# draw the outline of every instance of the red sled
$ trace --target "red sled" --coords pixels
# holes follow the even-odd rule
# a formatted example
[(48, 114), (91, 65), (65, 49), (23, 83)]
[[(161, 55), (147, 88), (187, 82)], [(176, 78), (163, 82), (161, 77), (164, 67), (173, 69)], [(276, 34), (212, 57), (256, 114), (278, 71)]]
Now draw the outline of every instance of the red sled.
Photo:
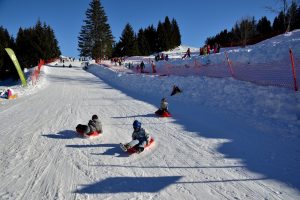
[(100, 133), (96, 131), (86, 134), (83, 134), (85, 133), (81, 130), (76, 130), (77, 134), (78, 133), (83, 137), (87, 137), (87, 138), (99, 136), (101, 133)]
[(161, 117), (171, 117), (172, 116), (168, 111), (164, 111), (158, 110), (154, 113), (157, 115)]
[[(127, 149), (127, 151), (129, 154), (133, 154), (137, 152), (137, 151), (135, 147), (131, 147), (133, 148)], [(154, 139), (152, 137), (149, 142), (145, 147), (145, 150), (147, 148), (154, 143)]]

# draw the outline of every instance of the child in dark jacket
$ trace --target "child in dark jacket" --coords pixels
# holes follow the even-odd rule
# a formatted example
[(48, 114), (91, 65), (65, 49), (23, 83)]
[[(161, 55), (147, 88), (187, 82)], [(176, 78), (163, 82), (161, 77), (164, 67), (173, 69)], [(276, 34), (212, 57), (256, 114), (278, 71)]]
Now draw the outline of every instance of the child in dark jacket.
[(100, 120), (99, 120), (97, 115), (93, 115), (92, 118), (92, 120), (89, 120), (89, 121), (88, 125), (90, 129), (90, 133), (92, 133), (96, 131), (96, 132), (101, 133), (103, 132), (102, 128), (102, 124), (101, 124)]
[(99, 134), (103, 132), (102, 127), (102, 125), (97, 115), (93, 115), (91, 121), (90, 119), (87, 125), (78, 124), (76, 128), (76, 131), (84, 136), (88, 136), (94, 133), (94, 132), (98, 132)]

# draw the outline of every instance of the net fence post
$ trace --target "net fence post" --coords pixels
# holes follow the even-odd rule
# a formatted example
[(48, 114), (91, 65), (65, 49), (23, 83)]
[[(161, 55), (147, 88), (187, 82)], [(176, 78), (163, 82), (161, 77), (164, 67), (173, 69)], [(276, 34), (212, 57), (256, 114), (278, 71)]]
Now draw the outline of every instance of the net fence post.
[(297, 81), (295, 67), (294, 61), (294, 57), (291, 47), (289, 50), (291, 63), (293, 76), (294, 82), (294, 90), (297, 91), (298, 91)]

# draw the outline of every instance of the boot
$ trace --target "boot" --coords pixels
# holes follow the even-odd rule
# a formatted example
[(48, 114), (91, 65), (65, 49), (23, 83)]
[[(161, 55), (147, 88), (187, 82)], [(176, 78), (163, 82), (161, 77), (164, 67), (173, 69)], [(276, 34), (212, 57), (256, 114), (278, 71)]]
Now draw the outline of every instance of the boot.
[(144, 147), (137, 147), (137, 153), (140, 153), (144, 151)]

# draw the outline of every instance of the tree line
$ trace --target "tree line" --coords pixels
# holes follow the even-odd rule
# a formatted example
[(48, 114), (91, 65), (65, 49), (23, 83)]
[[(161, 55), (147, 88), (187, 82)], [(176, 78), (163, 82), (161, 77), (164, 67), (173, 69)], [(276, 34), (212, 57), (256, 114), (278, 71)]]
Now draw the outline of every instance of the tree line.
[(121, 35), (119, 42), (115, 42), (103, 7), (101, 4), (100, 0), (92, 0), (89, 5), (89, 7), (86, 12), (86, 19), (84, 20), (84, 24), (81, 28), (78, 38), (78, 48), (81, 57), (90, 57), (94, 59), (101, 59), (105, 58), (129, 56), (140, 55), (149, 55), (153, 53), (168, 50), (178, 46), (181, 44), (181, 37), (179, 27), (175, 19), (170, 20), (169, 17), (165, 17), (164, 22), (158, 22), (157, 28), (151, 25), (144, 29), (140, 29), (136, 35), (131, 25), (127, 23)]
[(257, 22), (254, 17), (247, 17), (243, 18), (238, 22), (234, 26), (229, 32), (227, 29), (225, 29), (219, 33), (212, 37), (208, 37), (205, 42), (205, 44), (210, 45), (219, 44), (223, 47), (238, 46), (244, 46), (254, 44), (256, 43), (277, 35), (300, 28), (300, 6), (297, 5), (296, 1), (292, 1), (292, 2), (288, 7), (287, 1), (283, 0), (283, 8), (274, 19), (272, 26), (271, 21), (265, 16), (261, 18)]
[(134, 33), (132, 26), (128, 23), (125, 27), (122, 33), (119, 41), (115, 44), (113, 53), (113, 57), (134, 56), (134, 55), (141, 56), (146, 56), (158, 52), (169, 50), (175, 48), (181, 44), (181, 36), (178, 24), (174, 18), (173, 18), (171, 22), (169, 18), (170, 17), (166, 16), (164, 22), (159, 21), (156, 29), (153, 25), (151, 25), (144, 29), (139, 29), (138, 34)]
[(42, 24), (39, 19), (34, 27), (22, 29), (24, 28), (19, 28), (16, 38), (15, 40), (4, 27), (0, 26), (0, 79), (12, 77), (16, 79), (18, 78), (18, 75), (14, 65), (5, 51), (5, 48), (10, 48), (14, 50), (16, 54), (22, 69), (27, 68), (31, 68), (37, 66), (39, 59), (49, 60), (50, 59), (60, 57), (61, 53), (58, 43), (53, 30), (50, 26), (45, 23)]

